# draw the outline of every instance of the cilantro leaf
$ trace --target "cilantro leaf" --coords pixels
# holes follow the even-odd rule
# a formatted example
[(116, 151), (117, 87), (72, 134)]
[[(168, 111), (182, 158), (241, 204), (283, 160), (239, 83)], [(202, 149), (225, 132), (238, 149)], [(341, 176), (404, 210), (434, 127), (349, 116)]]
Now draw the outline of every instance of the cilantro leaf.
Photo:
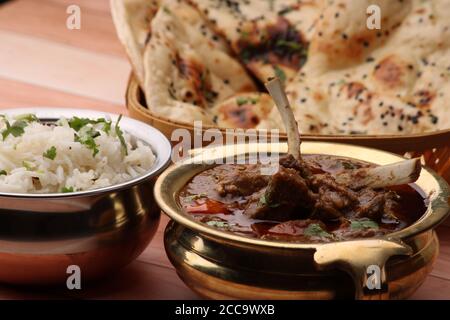
[(267, 199), (264, 193), (260, 198), (259, 200), (259, 204), (263, 205), (267, 205), (268, 204)]
[(356, 230), (373, 229), (378, 229), (379, 227), (377, 223), (369, 219), (362, 219), (358, 220), (352, 220), (350, 226), (352, 230)]
[(345, 169), (349, 170), (357, 168), (351, 163), (346, 161), (345, 161), (341, 162), (341, 163), (344, 168)]
[(18, 120), (13, 123), (13, 125), (10, 124), (9, 121), (5, 120), (6, 128), (1, 132), (4, 141), (9, 135), (13, 135), (14, 137), (18, 137), (24, 134), (24, 129), (27, 125), (27, 122), (26, 122), (22, 120)]
[(78, 132), (79, 131), (84, 127), (89, 124), (93, 125), (103, 123), (103, 130), (108, 134), (109, 134), (111, 127), (112, 122), (108, 121), (104, 118), (99, 118), (95, 120), (92, 120), (87, 118), (83, 118), (73, 117), (72, 119), (68, 120), (68, 123), (71, 128)]
[(271, 208), (275, 208), (281, 205), (277, 203), (271, 203), (271, 202), (264, 193), (260, 198), (259, 200), (259, 204), (263, 206), (267, 206)]
[(99, 132), (94, 130), (91, 127), (91, 129), (81, 136), (75, 135), (75, 141), (80, 143), (84, 145), (89, 149), (93, 151), (93, 158), (97, 155), (99, 151), (98, 146), (95, 141), (95, 138), (99, 136), (100, 134)]
[(230, 226), (228, 222), (219, 220), (211, 220), (206, 222), (207, 225), (222, 229), (229, 228)]
[(53, 146), (51, 148), (46, 151), (43, 155), (43, 157), (47, 158), (51, 160), (54, 160), (56, 158), (57, 152), (56, 148), (57, 147)]
[(70, 127), (71, 128), (78, 132), (79, 130), (88, 124), (92, 123), (90, 119), (74, 117), (67, 121)]
[(247, 98), (239, 97), (236, 100), (236, 101), (239, 107), (240, 106), (245, 105), (248, 101), (248, 99)]
[(282, 47), (286, 47), (294, 51), (302, 51), (304, 47), (301, 44), (294, 41), (290, 41), (284, 40), (281, 39), (276, 42), (276, 46)]
[(105, 121), (103, 127), (103, 131), (107, 134), (109, 135), (111, 130), (112, 122), (110, 121)]
[(20, 120), (28, 122), (39, 122), (39, 119), (35, 116), (37, 115), (31, 114), (23, 114), (15, 117), (16, 120)]
[(63, 187), (61, 190), (62, 193), (70, 193), (74, 192), (74, 188), (72, 187)]
[(81, 130), (79, 134), (75, 134), (75, 142), (78, 142), (82, 144), (89, 149), (93, 151), (93, 158), (97, 155), (99, 151), (98, 146), (95, 141), (96, 137), (100, 136), (100, 132), (97, 131), (92, 128), (87, 129), (89, 130)]
[(122, 115), (120, 115), (117, 122), (115, 126), (115, 132), (118, 138), (119, 139), (122, 146), (123, 152), (124, 150), (125, 155), (128, 155), (128, 151), (126, 143), (123, 135), (123, 131), (120, 129), (119, 124), (122, 118)]
[(207, 194), (205, 193), (199, 193), (201, 194), (197, 194), (191, 195), (185, 198), (186, 201), (191, 202), (202, 198), (206, 198), (207, 196)]
[(252, 104), (256, 104), (258, 102), (258, 98), (244, 97), (239, 97), (235, 100), (239, 107), (240, 106), (251, 103)]
[(7, 175), (7, 172), (4, 170), (0, 170), (0, 176), (3, 175)]
[(306, 236), (313, 237), (321, 237), (332, 238), (332, 235), (326, 231), (322, 229), (322, 228), (319, 224), (315, 223), (313, 223), (309, 225), (308, 226), (304, 231), (304, 233)]

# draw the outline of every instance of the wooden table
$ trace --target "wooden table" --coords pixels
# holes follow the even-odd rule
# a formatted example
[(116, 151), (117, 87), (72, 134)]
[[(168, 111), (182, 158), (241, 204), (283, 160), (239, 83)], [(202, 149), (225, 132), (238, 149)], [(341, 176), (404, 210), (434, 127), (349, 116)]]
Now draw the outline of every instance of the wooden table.
[[(130, 69), (125, 53), (117, 39), (110, 15), (108, 0), (14, 0), (0, 6), (0, 108), (9, 108), (31, 106), (73, 107), (102, 110), (117, 113), (127, 113), (124, 103), (124, 96)], [(0, 286), (0, 299), (46, 298), (121, 299), (196, 299), (200, 298), (182, 283), (165, 255), (163, 244), (163, 231), (169, 218), (163, 217), (156, 237), (140, 257), (120, 272), (103, 282), (89, 287), (85, 287), (79, 292), (70, 292), (66, 290), (20, 287)], [(433, 271), (424, 284), (414, 295), (413, 299), (450, 299), (450, 227), (442, 226), (438, 230), (441, 243), (441, 252)], [(67, 30), (66, 25), (66, 9), (69, 4), (78, 4), (81, 8), (81, 30)]]

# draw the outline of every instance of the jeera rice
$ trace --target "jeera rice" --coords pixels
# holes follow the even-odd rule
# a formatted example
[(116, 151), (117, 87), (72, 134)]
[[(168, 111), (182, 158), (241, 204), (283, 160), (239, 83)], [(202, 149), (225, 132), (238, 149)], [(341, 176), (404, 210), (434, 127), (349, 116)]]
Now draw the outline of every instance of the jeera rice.
[(84, 191), (118, 184), (142, 175), (150, 169), (155, 161), (155, 157), (150, 147), (146, 145), (141, 141), (134, 139), (120, 128), (120, 116), (117, 123), (105, 118), (95, 119), (78, 118), (62, 119), (51, 125), (41, 123), (33, 114), (14, 117), (0, 115), (0, 192), (9, 193), (54, 193)]

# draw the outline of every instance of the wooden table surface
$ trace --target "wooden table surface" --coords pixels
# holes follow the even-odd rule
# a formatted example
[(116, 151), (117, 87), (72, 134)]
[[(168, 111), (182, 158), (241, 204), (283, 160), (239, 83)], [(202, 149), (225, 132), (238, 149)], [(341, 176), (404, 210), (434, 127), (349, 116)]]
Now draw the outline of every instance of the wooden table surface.
[[(109, 10), (109, 0), (13, 0), (0, 6), (0, 109), (33, 106), (74, 107), (100, 110), (127, 114), (124, 98), (130, 67), (123, 50), (116, 37)], [(163, 231), (168, 221), (167, 217), (162, 217), (160, 227), (155, 237), (149, 246), (139, 258), (121, 271), (103, 282), (83, 288), (79, 293), (66, 290), (5, 286), (0, 284), (0, 298), (5, 299), (77, 298), (84, 299), (198, 299), (199, 297), (188, 288), (184, 284), (178, 277), (166, 256), (163, 245)], [(414, 294), (413, 299), (450, 299), (450, 226), (441, 226), (438, 230), (441, 246), (441, 251), (433, 271), (421, 288)], [(66, 25), (66, 9), (69, 4), (78, 4), (81, 8), (81, 30), (67, 30)]]

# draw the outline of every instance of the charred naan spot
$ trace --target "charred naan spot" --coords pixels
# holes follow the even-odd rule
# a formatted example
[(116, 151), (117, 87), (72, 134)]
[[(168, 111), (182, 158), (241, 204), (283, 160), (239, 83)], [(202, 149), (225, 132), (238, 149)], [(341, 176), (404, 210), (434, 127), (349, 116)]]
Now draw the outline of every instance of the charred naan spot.
[(414, 95), (417, 99), (415, 104), (420, 108), (425, 109), (430, 108), (431, 104), (431, 103), (435, 97), (435, 94), (434, 94), (428, 90), (418, 90)]
[(364, 61), (366, 57), (366, 53), (373, 49), (376, 44), (378, 43), (376, 34), (378, 33), (373, 30), (366, 30), (362, 32), (354, 34), (348, 34), (342, 30), (337, 29), (331, 34), (326, 34), (324, 35), (314, 42), (314, 50), (322, 53), (327, 56), (328, 63), (335, 66), (342, 66)]
[(190, 60), (184, 59), (178, 55), (177, 55), (174, 62), (181, 76), (187, 79), (192, 79), (194, 78), (199, 79), (203, 68), (193, 60)]
[(281, 65), (294, 70), (298, 70), (306, 63), (307, 57), (308, 44), (303, 38), (301, 34), (283, 17), (279, 17), (276, 23), (268, 26), (262, 30), (257, 29), (256, 22), (252, 22), (252, 25), (245, 28), (241, 32), (241, 37), (237, 43), (237, 50), (241, 59), (246, 63), (257, 61), (261, 61), (268, 64), (277, 65)]
[(318, 93), (317, 91), (313, 93), (313, 96), (314, 100), (319, 102), (323, 100), (324, 99), (323, 95), (319, 92)]
[(359, 97), (362, 92), (366, 89), (364, 85), (359, 82), (351, 82), (347, 84), (346, 84), (344, 88), (347, 90), (347, 98), (350, 99), (356, 97), (356, 98)]
[(212, 86), (207, 75), (207, 71), (202, 66), (192, 59), (184, 59), (177, 54), (173, 62), (176, 66), (182, 78), (186, 79), (188, 83), (191, 90), (186, 92), (183, 101), (192, 103), (200, 106), (205, 107), (213, 103), (217, 97), (218, 93), (212, 90)]
[(402, 75), (403, 77), (402, 65), (396, 61), (395, 57), (390, 56), (383, 59), (376, 67), (374, 72), (374, 76), (376, 80), (389, 87), (399, 87), (402, 83)]
[(255, 105), (250, 102), (246, 102), (245, 104), (239, 105), (236, 103), (227, 104), (220, 107), (219, 112), (223, 115), (223, 119), (229, 123), (234, 127), (248, 129), (256, 127), (260, 121), (259, 117), (255, 114), (253, 110)]

